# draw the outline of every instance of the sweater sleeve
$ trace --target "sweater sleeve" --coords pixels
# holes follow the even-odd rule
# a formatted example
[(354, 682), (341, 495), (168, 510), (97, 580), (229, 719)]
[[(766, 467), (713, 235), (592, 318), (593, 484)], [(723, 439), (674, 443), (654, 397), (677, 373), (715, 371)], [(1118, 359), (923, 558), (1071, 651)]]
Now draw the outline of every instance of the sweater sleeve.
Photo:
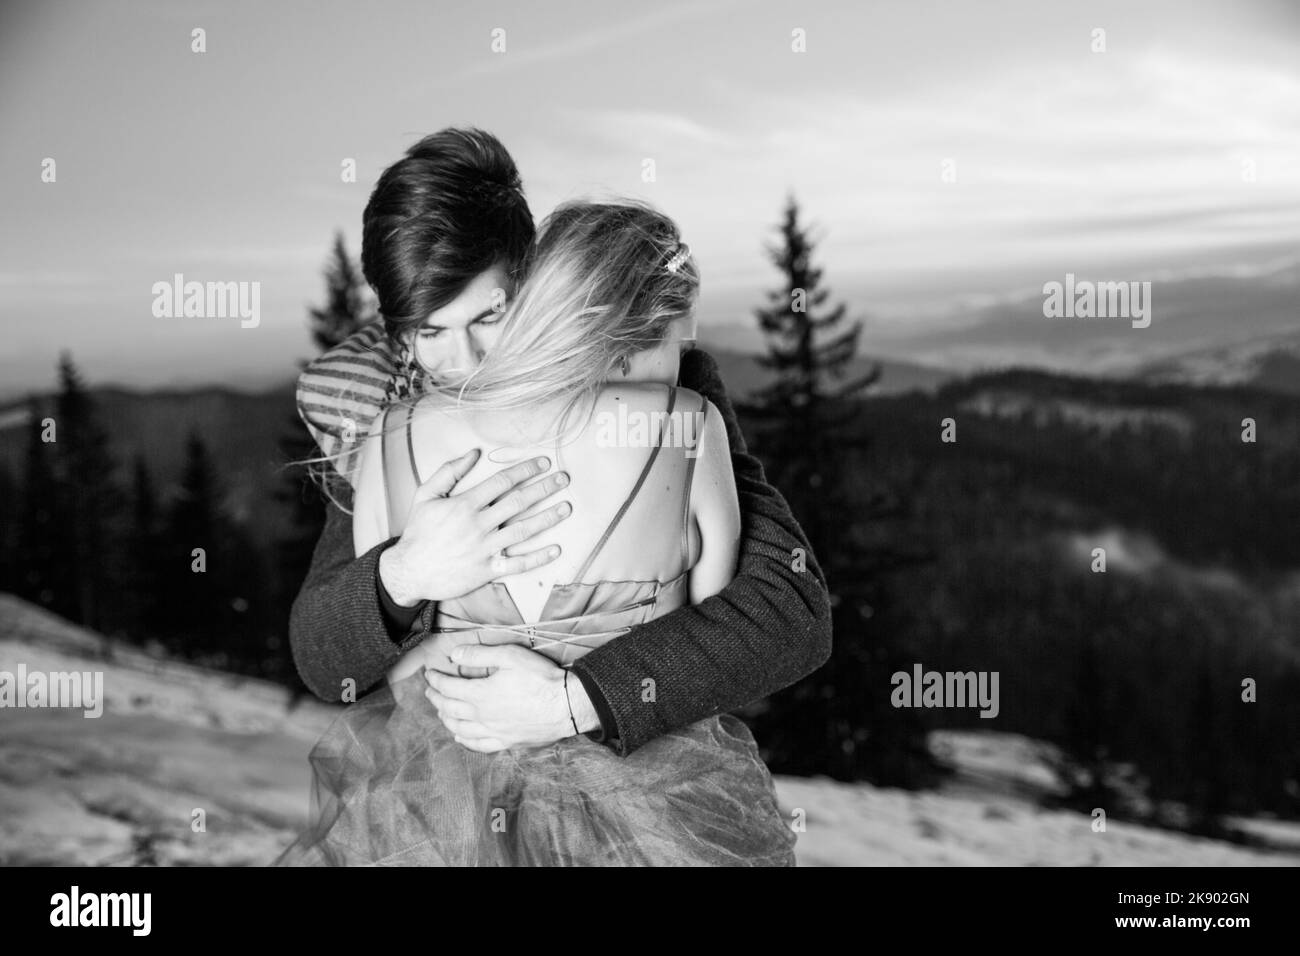
[(382, 605), (378, 564), (381, 553), (397, 539), (386, 540), (359, 557), (353, 557), (351, 517), (331, 502), (327, 504), (327, 520), (314, 552), (309, 572), (291, 609), (289, 633), (294, 662), (304, 683), (317, 697), (334, 702), (341, 701), (347, 678), (353, 681), (358, 696), (381, 681), (403, 651), (420, 642), (435, 604), (429, 601), (408, 625), (406, 634), (392, 634)]
[[(357, 697), (381, 681), (401, 654), (424, 639), (433, 625), (438, 602), (426, 601), (409, 608), (396, 604), (385, 589), (377, 568), (382, 551), (398, 539), (394, 537), (382, 542), (363, 555), (354, 559), (351, 516), (329, 501), (325, 525), (313, 555), (311, 566), (290, 613), (290, 642), (295, 665), (305, 685), (319, 698), (335, 703), (343, 699), (344, 680), (353, 679)], [(606, 742), (614, 725), (612, 714), (597, 685), (583, 681), (601, 720), (601, 729), (588, 735), (595, 741)]]
[[(803, 533), (782, 496), (766, 480), (761, 463), (747, 452), (737, 419), (712, 357), (696, 348), (683, 357), (681, 382), (711, 400), (725, 419), (742, 517), (742, 536), (736, 577), (722, 592), (697, 605), (685, 607), (647, 623), (583, 656), (572, 666), (587, 687), (595, 687), (607, 705), (616, 729), (604, 742), (623, 756), (666, 732), (742, 706), (787, 687), (826, 663), (831, 651), (831, 612), (825, 579)], [(795, 549), (803, 549), (807, 562), (795, 562)]]

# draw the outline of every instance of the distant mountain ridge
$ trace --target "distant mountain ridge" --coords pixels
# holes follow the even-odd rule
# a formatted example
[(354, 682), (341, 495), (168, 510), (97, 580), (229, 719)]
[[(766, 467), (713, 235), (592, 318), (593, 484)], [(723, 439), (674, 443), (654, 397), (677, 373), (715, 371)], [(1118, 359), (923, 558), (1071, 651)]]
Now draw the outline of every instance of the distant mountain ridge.
[[(110, 450), (118, 462), (117, 480), (129, 490), (133, 458), (139, 453), (148, 465), (156, 493), (165, 498), (171, 486), (179, 480), (184, 461), (186, 435), (193, 428), (204, 441), (216, 471), (224, 506), (233, 518), (276, 535), (286, 529), (286, 511), (271, 495), (275, 487), (284, 481), (285, 457), (278, 443), (289, 435), (297, 419), (291, 383), (261, 392), (244, 392), (218, 386), (204, 386), (188, 391), (171, 388), (139, 392), (117, 387), (89, 389), (101, 423), (110, 436)], [(28, 405), (24, 399), (0, 406), (0, 463), (17, 479), (25, 463)]]
[[(880, 366), (881, 376), (869, 394), (893, 394), (913, 390), (932, 391), (960, 374), (952, 371), (895, 359), (876, 359), (866, 356), (858, 356), (851, 361), (845, 372), (845, 382), (866, 375), (875, 364)], [(774, 373), (762, 365), (758, 355), (714, 346), (705, 340), (700, 346), (717, 360), (722, 377), (732, 401), (739, 401), (771, 383), (775, 377)]]
[(1263, 389), (1300, 395), (1300, 331), (1251, 339), (1247, 341), (1197, 349), (1153, 361), (1139, 368), (1134, 377), (1150, 383), (1174, 383), (1204, 385), (1252, 385)]
[[(120, 466), (118, 478), (124, 485), (129, 481), (132, 457), (140, 453), (148, 464), (158, 493), (165, 496), (180, 476), (186, 433), (195, 428), (209, 447), (229, 514), (273, 537), (286, 530), (284, 510), (271, 494), (284, 480), (285, 457), (279, 445), (295, 429), (294, 380), (289, 378), (274, 388), (253, 392), (218, 386), (140, 391), (116, 387), (91, 388)], [(1107, 382), (1130, 382), (1147, 388), (1171, 383), (1196, 386), (1245, 385), (1292, 395), (1300, 394), (1300, 332), (1258, 338), (1242, 343), (1193, 350), (1144, 365), (1134, 374), (1096, 378), (1100, 388)], [(883, 397), (915, 390), (932, 393), (945, 385), (968, 378), (966, 373), (891, 359), (880, 360), (882, 377), (869, 394)], [(762, 366), (757, 355), (703, 344), (716, 359), (732, 400), (739, 403), (773, 380), (773, 373)], [(25, 398), (0, 403), (0, 466), (17, 479), (24, 465), (28, 408)], [(859, 356), (847, 371), (848, 379), (865, 374), (875, 362)], [(1032, 403), (1044, 400), (1030, 393), (1025, 400)], [(1042, 375), (1055, 381), (1056, 373), (1044, 371)]]

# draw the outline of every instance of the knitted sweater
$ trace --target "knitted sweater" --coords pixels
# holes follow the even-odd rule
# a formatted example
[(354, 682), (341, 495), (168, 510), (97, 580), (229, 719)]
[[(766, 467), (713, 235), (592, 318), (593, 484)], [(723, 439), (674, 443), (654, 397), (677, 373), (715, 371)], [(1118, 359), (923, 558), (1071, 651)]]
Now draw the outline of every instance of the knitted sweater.
[[(605, 743), (624, 756), (665, 732), (741, 707), (790, 685), (825, 663), (831, 650), (830, 606), (824, 576), (784, 498), (766, 480), (760, 462), (749, 454), (713, 357), (696, 348), (683, 356), (680, 382), (710, 399), (725, 418), (742, 519), (738, 574), (719, 594), (649, 622), (583, 656), (573, 666), (602, 718)], [(433, 623), (437, 606), (430, 601), (405, 637), (396, 642), (390, 637), (378, 586), (378, 558), (395, 537), (354, 558), (350, 515), (331, 504), (308, 574), (291, 611), (290, 638), (295, 662), (305, 684), (319, 697), (337, 702), (349, 677), (359, 693), (378, 684), (403, 652), (423, 640)], [(806, 570), (796, 570), (795, 549), (804, 550)]]

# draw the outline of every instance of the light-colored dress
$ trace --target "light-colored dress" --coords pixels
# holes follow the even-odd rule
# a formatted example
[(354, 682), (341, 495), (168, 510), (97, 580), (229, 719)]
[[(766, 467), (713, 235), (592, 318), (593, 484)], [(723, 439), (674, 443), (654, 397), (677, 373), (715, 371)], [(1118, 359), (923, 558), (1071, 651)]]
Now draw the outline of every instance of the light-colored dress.
[[(309, 756), (314, 775), (310, 829), (276, 862), (286, 865), (794, 865), (795, 835), (779, 811), (771, 776), (746, 725), (732, 715), (719, 715), (662, 735), (624, 758), (581, 734), (544, 746), (481, 755), (456, 743), (424, 696), (424, 673), (417, 673), (349, 705)], [(436, 630), (473, 629), (482, 643), (527, 645), (564, 666), (637, 625), (689, 603), (689, 498), (695, 456), (682, 447), (665, 448), (661, 433), (633, 489), (572, 582), (553, 586), (538, 624), (526, 625), (504, 583), (492, 582), (459, 599), (439, 603)], [(678, 573), (667, 580), (584, 580), (593, 563), (616, 533), (640, 535), (648, 547), (662, 546), (665, 525), (677, 528), (681, 555)], [(405, 415), (410, 472), (395, 482), (395, 468), (405, 468), (397, 441), (384, 443), (385, 482), (390, 492), (411, 478), (420, 483), (410, 438), (409, 408), (392, 409)], [(666, 503), (643, 491), (680, 486), (680, 499)], [(669, 389), (668, 413), (674, 410), (678, 390)], [(686, 468), (685, 478), (665, 470)]]

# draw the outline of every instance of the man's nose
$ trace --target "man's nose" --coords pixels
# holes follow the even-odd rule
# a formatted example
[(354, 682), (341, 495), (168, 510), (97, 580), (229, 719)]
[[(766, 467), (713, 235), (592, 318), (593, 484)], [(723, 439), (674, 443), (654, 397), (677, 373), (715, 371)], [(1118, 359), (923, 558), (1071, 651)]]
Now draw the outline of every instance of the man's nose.
[(462, 330), (455, 334), (453, 355), (451, 364), (456, 371), (466, 374), (478, 366), (480, 357), (472, 334), (466, 330)]
[(463, 353), (467, 369), (471, 370), (477, 368), (481, 363), (485, 354), (485, 350), (479, 340), (478, 336), (471, 331), (466, 331), (464, 335)]

